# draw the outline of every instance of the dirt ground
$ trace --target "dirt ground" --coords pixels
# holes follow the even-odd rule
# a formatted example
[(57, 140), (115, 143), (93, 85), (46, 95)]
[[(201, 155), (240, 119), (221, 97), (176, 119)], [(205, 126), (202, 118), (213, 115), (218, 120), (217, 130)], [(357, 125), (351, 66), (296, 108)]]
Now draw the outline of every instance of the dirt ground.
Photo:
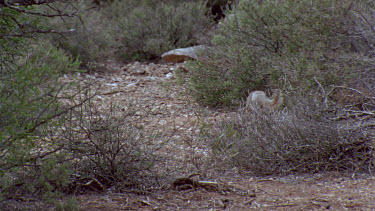
[[(131, 105), (137, 107), (134, 116), (134, 123), (140, 125), (148, 133), (160, 132), (173, 140), (167, 144), (165, 153), (172, 154), (174, 162), (167, 161), (163, 164), (165, 169), (173, 169), (178, 163), (180, 170), (174, 175), (170, 175), (173, 180), (169, 185), (156, 191), (148, 192), (129, 191), (124, 193), (114, 193), (110, 190), (100, 193), (89, 193), (77, 196), (81, 210), (96, 210), (327, 210), (375, 210), (375, 177), (371, 175), (350, 175), (334, 172), (319, 174), (297, 175), (291, 175), (283, 177), (253, 177), (237, 173), (235, 169), (229, 173), (218, 176), (207, 174), (208, 181), (202, 181), (196, 177), (186, 178), (196, 171), (207, 156), (209, 148), (203, 143), (197, 142), (195, 137), (199, 134), (203, 122), (211, 125), (225, 118), (229, 118), (235, 111), (229, 112), (202, 107), (186, 94), (184, 87), (176, 83), (175, 69), (184, 67), (179, 65), (133, 63), (126, 65), (120, 65), (109, 63), (97, 66), (99, 71), (92, 74), (84, 74), (72, 76), (66, 76), (64, 80), (85, 80), (93, 82), (94, 86), (100, 87), (99, 92), (94, 100), (105, 110), (110, 103), (117, 103), (125, 109)], [(24, 206), (25, 210), (50, 210), (31, 202), (26, 202), (31, 206)], [(176, 182), (178, 178), (185, 178), (181, 184), (172, 183)], [(9, 203), (3, 210), (13, 210)]]
[(321, 174), (317, 175), (293, 176), (274, 178), (243, 178), (238, 181), (225, 181), (218, 190), (208, 190), (204, 188), (192, 189), (183, 191), (169, 190), (161, 192), (144, 195), (134, 194), (107, 194), (83, 195), (78, 197), (83, 210), (326, 210), (375, 210), (375, 178), (354, 179), (338, 174)]
[[(310, 175), (292, 175), (285, 177), (260, 177), (241, 176), (233, 174), (217, 178), (208, 181), (209, 186), (200, 185), (185, 189), (171, 186), (152, 193), (110, 193), (79, 195), (78, 199), (83, 210), (318, 210), (322, 209), (339, 210), (375, 210), (375, 177), (368, 175), (347, 175), (340, 173), (325, 173)], [(228, 117), (232, 113), (201, 107), (186, 94), (183, 86), (177, 85), (174, 71), (179, 68), (183, 68), (183, 65), (149, 64), (134, 63), (121, 66), (117, 66), (109, 63), (105, 66), (106, 72), (81, 76), (95, 81), (101, 88), (96, 100), (103, 103), (110, 102), (117, 102), (124, 105), (131, 102), (140, 107), (134, 115), (143, 117), (136, 123), (143, 126), (146, 131), (152, 132), (157, 131), (173, 136), (174, 140), (169, 146), (172, 150), (176, 160), (181, 164), (185, 164), (185, 175), (181, 174), (175, 176), (185, 177), (194, 170), (193, 159), (204, 159), (208, 147), (201, 143), (194, 143), (194, 137), (199, 133), (202, 121), (211, 124)], [(173, 164), (166, 164), (165, 168)]]

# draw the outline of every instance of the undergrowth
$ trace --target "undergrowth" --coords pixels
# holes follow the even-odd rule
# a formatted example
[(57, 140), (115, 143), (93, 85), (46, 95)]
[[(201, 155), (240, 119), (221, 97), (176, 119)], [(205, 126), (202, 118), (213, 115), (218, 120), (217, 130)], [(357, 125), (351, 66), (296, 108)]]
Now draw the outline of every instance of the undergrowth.
[(211, 21), (204, 15), (205, 10), (205, 5), (199, 1), (167, 1), (163, 2), (151, 0), (143, 1), (124, 0), (120, 1), (115, 1), (103, 3), (100, 8), (89, 1), (77, 2), (75, 6), (81, 10), (80, 17), (66, 20), (62, 22), (59, 20), (49, 21), (47, 24), (60, 31), (69, 31), (69, 33), (57, 34), (52, 36), (52, 42), (57, 43), (59, 47), (65, 50), (75, 57), (79, 57), (84, 64), (91, 62), (102, 62), (110, 59), (124, 62), (135, 61), (157, 61), (161, 59), (161, 55), (169, 50), (196, 45), (211, 25)]
[(319, 101), (299, 97), (298, 101), (294, 101), (294, 105), (282, 111), (270, 112), (259, 110), (250, 113), (244, 110), (238, 112), (229, 120), (223, 120), (206, 132), (212, 151), (212, 158), (219, 167), (230, 169), (237, 166), (239, 171), (261, 176), (268, 175), (285, 175), (299, 173), (312, 173), (333, 171), (355, 173), (370, 173), (374, 171), (375, 164), (374, 149), (374, 141), (375, 135), (372, 122), (364, 120), (363, 124), (352, 124), (350, 120), (338, 122), (332, 120), (335, 116), (326, 113)]
[[(212, 40), (214, 46), (201, 54), (200, 59), (188, 63), (188, 84), (190, 92), (200, 104), (215, 107), (236, 107), (240, 110), (229, 119), (221, 121), (205, 131), (205, 137), (211, 145), (213, 162), (221, 169), (225, 163), (227, 169), (237, 168), (255, 175), (275, 175), (297, 173), (311, 173), (329, 171), (360, 172), (372, 173), (374, 165), (374, 134), (373, 125), (375, 104), (374, 85), (374, 60), (373, 19), (374, 6), (371, 2), (357, 1), (304, 1), (277, 1), (269, 0), (259, 1), (243, 0), (234, 5), (234, 9), (226, 14), (227, 18), (219, 24), (219, 30)], [(285, 106), (282, 111), (264, 111), (260, 110), (246, 111), (241, 106), (251, 91), (259, 90), (269, 92), (278, 88), (283, 91)]]

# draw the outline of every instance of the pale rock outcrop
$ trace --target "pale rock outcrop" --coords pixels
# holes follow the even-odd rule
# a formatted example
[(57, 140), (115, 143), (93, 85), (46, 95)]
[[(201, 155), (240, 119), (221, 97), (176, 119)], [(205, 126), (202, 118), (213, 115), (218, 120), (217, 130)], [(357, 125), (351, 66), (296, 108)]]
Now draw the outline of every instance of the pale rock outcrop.
[(173, 50), (167, 52), (162, 55), (162, 58), (165, 63), (181, 63), (187, 60), (196, 60), (198, 59), (197, 52), (205, 49), (208, 47), (203, 45), (199, 45), (197, 46), (190, 47), (186, 48), (182, 48)]

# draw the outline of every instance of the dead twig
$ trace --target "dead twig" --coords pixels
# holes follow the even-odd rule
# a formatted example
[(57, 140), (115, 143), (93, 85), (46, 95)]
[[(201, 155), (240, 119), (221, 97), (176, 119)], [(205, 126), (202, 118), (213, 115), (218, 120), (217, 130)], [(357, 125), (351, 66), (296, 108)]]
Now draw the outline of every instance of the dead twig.
[(358, 93), (364, 97), (364, 98), (369, 99), (375, 100), (375, 97), (371, 97), (366, 95), (360, 91), (356, 89), (350, 87), (342, 86), (333, 86), (333, 89), (340, 88), (347, 89)]

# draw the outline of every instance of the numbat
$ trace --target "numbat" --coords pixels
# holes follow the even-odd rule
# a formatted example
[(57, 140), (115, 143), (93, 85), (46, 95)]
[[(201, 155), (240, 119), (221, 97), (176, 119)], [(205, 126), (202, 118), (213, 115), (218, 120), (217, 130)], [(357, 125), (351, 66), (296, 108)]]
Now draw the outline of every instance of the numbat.
[(260, 91), (254, 91), (250, 93), (247, 99), (246, 103), (246, 107), (247, 109), (252, 108), (255, 106), (261, 109), (271, 109), (275, 110), (279, 108), (282, 103), (283, 100), (282, 95), (280, 90), (276, 90), (272, 98), (268, 98), (265, 93), (266, 92)]

